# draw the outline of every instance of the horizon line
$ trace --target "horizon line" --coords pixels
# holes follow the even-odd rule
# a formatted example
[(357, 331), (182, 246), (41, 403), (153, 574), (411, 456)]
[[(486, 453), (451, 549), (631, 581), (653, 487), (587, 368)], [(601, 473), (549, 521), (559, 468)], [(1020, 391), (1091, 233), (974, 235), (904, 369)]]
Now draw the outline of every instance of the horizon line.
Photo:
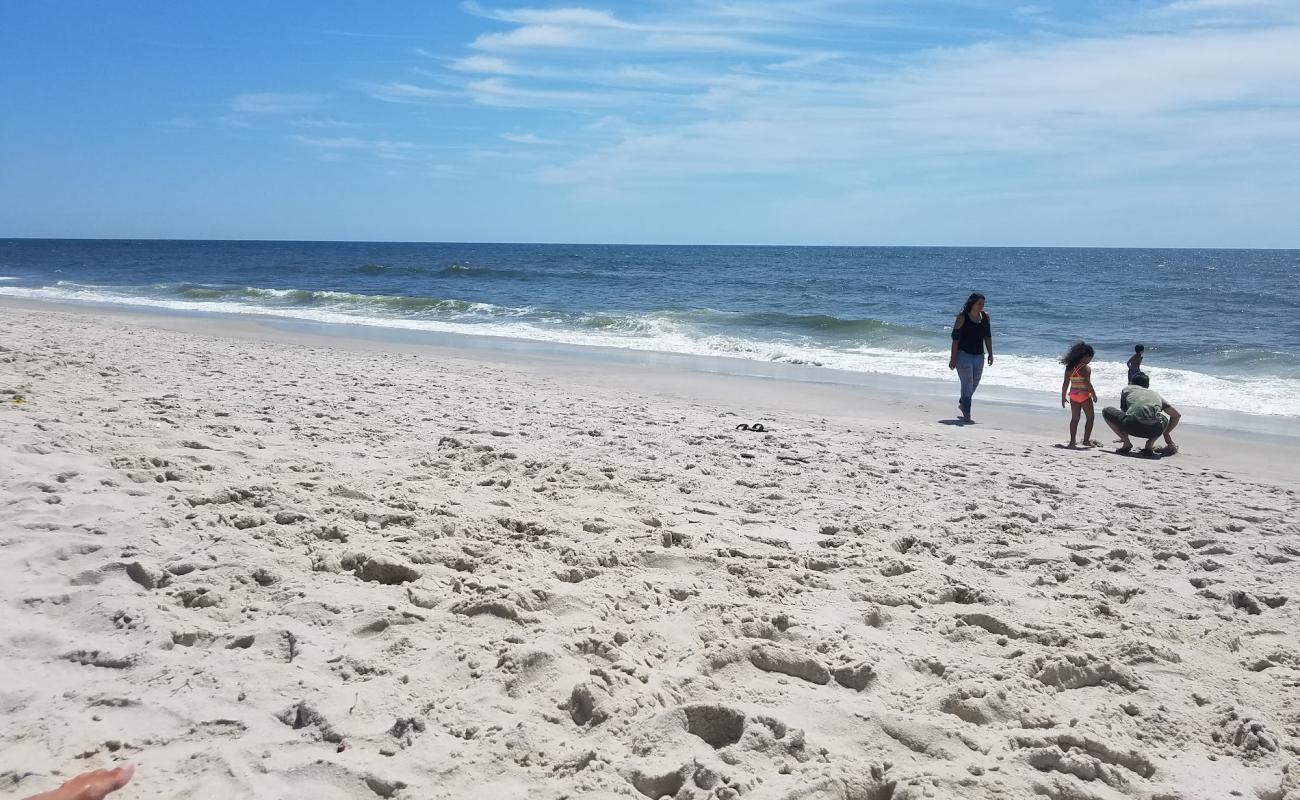
[(0, 236), (1, 241), (202, 243), (368, 244), (443, 245), (473, 245), (581, 247), (694, 247), (848, 249), (1003, 249), (1110, 250), (1189, 250), (1299, 252), (1300, 246), (1292, 247), (1200, 245), (1057, 245), (1023, 244), (1019, 245), (871, 244), (726, 243), (720, 242), (701, 243), (623, 242), (505, 241), (468, 241), (399, 239), (391, 240), (345, 239), (198, 238), (146, 237), (88, 237)]

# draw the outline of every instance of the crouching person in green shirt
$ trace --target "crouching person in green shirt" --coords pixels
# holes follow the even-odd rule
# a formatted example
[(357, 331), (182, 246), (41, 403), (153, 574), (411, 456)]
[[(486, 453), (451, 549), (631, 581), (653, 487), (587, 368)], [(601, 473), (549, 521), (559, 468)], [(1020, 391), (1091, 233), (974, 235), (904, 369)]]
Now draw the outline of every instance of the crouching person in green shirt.
[(1103, 410), (1103, 418), (1112, 431), (1121, 439), (1122, 445), (1116, 452), (1125, 453), (1132, 452), (1133, 444), (1129, 436), (1136, 436), (1147, 440), (1140, 454), (1149, 458), (1158, 454), (1153, 448), (1155, 441), (1163, 435), (1165, 445), (1158, 453), (1166, 456), (1176, 454), (1179, 450), (1170, 435), (1181, 419), (1179, 411), (1168, 403), (1156, 392), (1149, 388), (1149, 377), (1147, 373), (1139, 371), (1132, 376), (1130, 384), (1122, 390), (1120, 408), (1108, 407)]

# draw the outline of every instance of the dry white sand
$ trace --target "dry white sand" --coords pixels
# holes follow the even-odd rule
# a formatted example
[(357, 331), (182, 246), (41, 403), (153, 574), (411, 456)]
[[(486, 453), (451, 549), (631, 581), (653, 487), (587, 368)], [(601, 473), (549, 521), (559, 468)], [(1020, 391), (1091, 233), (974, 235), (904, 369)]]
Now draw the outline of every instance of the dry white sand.
[[(709, 403), (637, 371), (609, 366), (565, 373), (470, 352), (459, 357), (251, 339), (236, 324), (208, 323), (211, 333), (165, 331), (155, 320), (3, 306), (0, 322), (0, 790), (25, 796), (82, 770), (126, 758), (140, 765), (123, 798), (841, 798), (1300, 798), (1300, 531), (1294, 447), (1253, 444), (1241, 453), (1189, 431), (1184, 455), (1156, 463), (1052, 447), (1060, 434), (1013, 433), (1000, 424), (952, 429), (882, 400), (836, 415), (762, 414), (788, 386), (713, 377), (676, 380), (725, 387)], [(733, 429), (758, 418), (775, 429), (766, 435)]]

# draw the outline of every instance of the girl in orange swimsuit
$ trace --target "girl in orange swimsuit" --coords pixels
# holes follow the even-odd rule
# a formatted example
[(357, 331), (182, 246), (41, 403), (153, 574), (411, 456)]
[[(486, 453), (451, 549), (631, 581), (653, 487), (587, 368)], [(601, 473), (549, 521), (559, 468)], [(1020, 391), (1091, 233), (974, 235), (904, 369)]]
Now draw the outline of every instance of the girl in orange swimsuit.
[(1070, 438), (1068, 447), (1072, 448), (1076, 447), (1077, 429), (1081, 412), (1087, 416), (1083, 441), (1085, 447), (1100, 447), (1100, 443), (1092, 439), (1092, 432), (1094, 421), (1094, 403), (1097, 398), (1091, 382), (1091, 370), (1089, 365), (1095, 354), (1094, 348), (1082, 341), (1074, 343), (1060, 360), (1064, 367), (1064, 376), (1061, 392), (1061, 406), (1065, 407), (1068, 401), (1071, 409)]

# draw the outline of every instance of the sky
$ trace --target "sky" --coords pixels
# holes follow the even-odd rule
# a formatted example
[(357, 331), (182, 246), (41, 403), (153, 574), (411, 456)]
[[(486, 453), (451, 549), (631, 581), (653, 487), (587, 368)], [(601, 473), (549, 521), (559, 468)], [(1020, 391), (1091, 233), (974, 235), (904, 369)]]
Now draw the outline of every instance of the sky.
[(1300, 0), (1074, 0), (1060, 3), (986, 0), (655, 0), (599, 3), (309, 0), (182, 2), (171, 0), (8, 0), (0, 6), (0, 237), (39, 237), (874, 245), (1300, 247)]

